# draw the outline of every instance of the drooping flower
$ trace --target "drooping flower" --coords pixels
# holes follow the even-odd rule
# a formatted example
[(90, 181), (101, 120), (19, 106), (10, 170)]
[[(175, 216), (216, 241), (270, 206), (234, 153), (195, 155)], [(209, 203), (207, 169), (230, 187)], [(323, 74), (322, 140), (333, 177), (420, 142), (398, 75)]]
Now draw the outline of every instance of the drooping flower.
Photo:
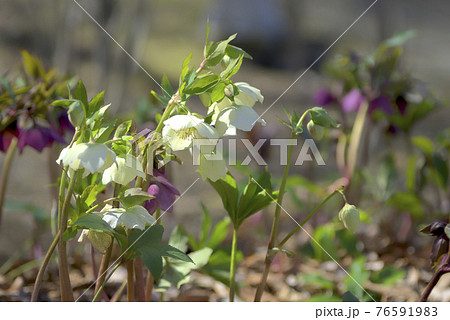
[(220, 135), (231, 135), (235, 134), (235, 128), (243, 131), (251, 131), (256, 122), (260, 122), (263, 126), (267, 123), (251, 108), (243, 105), (229, 107), (223, 110), (218, 114), (215, 122), (215, 126), (217, 130)]
[(19, 133), (16, 128), (9, 128), (1, 132), (0, 133), (0, 151), (5, 152), (7, 151), (13, 138), (16, 137), (18, 137)]
[(323, 88), (316, 91), (316, 92), (313, 97), (313, 100), (314, 104), (321, 106), (325, 106), (331, 103), (336, 101), (336, 99), (328, 89)]
[(239, 93), (235, 96), (234, 97), (234, 101), (236, 105), (240, 105), (244, 106), (253, 107), (257, 101), (258, 102), (263, 103), (264, 99), (262, 95), (260, 90), (252, 86), (245, 82), (237, 82), (233, 84), (239, 89)]
[(50, 146), (54, 141), (58, 142), (62, 144), (66, 144), (66, 141), (57, 133), (51, 129), (46, 127), (42, 127), (38, 125), (29, 129), (19, 129), (18, 144), (18, 148), (22, 154), (23, 150), (27, 145), (35, 149), (36, 151), (41, 152), (46, 147)]
[(199, 154), (199, 171), (203, 180), (209, 179), (214, 182), (221, 178), (225, 178), (227, 171), (226, 165), (224, 159), (216, 154)]
[(207, 139), (217, 142), (219, 136), (216, 130), (210, 125), (204, 122), (204, 120), (193, 115), (176, 115), (164, 121), (164, 125), (162, 132), (163, 139), (165, 140), (173, 151), (177, 151), (184, 150), (191, 147), (194, 139)]
[(351, 232), (354, 233), (358, 231), (359, 229), (360, 220), (360, 216), (359, 212), (355, 206), (349, 204), (345, 204), (345, 206), (340, 210), (339, 215), (339, 220), (341, 220), (346, 228)]
[(145, 202), (145, 207), (151, 215), (156, 211), (158, 207), (163, 211), (172, 212), (173, 203), (175, 202), (176, 196), (180, 196), (180, 193), (168, 180), (165, 174), (165, 172), (161, 172), (155, 169), (153, 175), (151, 178), (151, 183), (147, 191), (151, 195), (155, 197)]
[(377, 110), (383, 111), (384, 113), (388, 114), (392, 114), (393, 110), (389, 97), (388, 97), (384, 95), (380, 95), (371, 101), (369, 105), (369, 113), (371, 113)]
[(449, 243), (449, 238), (445, 230), (449, 227), (445, 222), (435, 222), (428, 225), (419, 232), (421, 232), (435, 237), (435, 240), (433, 242), (430, 258), (431, 265), (434, 266), (441, 261), (442, 257), (448, 253)]
[(122, 185), (126, 185), (138, 176), (144, 178), (146, 176), (144, 172), (142, 167), (142, 163), (135, 157), (131, 155), (127, 155), (126, 160), (125, 158), (117, 157), (115, 162), (108, 168), (104, 171), (102, 179), (102, 183), (106, 185), (112, 181), (118, 184)]
[(365, 99), (363, 95), (361, 93), (359, 89), (353, 89), (345, 95), (341, 101), (343, 110), (346, 112), (350, 112), (357, 111)]
[(74, 171), (82, 169), (85, 169), (87, 173), (103, 172), (104, 170), (108, 168), (116, 161), (116, 154), (104, 144), (92, 143), (81, 143), (66, 148), (62, 150), (57, 162), (65, 166), (69, 166)]
[(137, 229), (144, 230), (147, 224), (152, 224), (155, 222), (155, 218), (152, 217), (145, 208), (139, 205), (136, 205), (127, 209), (121, 208), (106, 207), (100, 212), (104, 215), (102, 219), (110, 225), (114, 230), (117, 226), (122, 225), (129, 229)]

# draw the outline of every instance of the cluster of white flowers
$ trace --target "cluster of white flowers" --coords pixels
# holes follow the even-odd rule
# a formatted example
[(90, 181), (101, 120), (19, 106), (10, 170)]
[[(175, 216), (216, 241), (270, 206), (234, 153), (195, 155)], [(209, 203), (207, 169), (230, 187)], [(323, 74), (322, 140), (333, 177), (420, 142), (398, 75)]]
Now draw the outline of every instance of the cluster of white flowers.
[(211, 124), (205, 123), (204, 119), (192, 114), (184, 115), (176, 115), (164, 121), (164, 126), (162, 132), (163, 139), (173, 151), (179, 151), (196, 147), (200, 148), (199, 162), (199, 169), (203, 179), (208, 179), (215, 181), (226, 176), (227, 171), (225, 161), (215, 151), (215, 147), (220, 137), (236, 135), (238, 129), (244, 131), (250, 131), (257, 121), (264, 125), (266, 124), (252, 108), (258, 102), (262, 103), (264, 99), (261, 94), (260, 90), (244, 82), (238, 82), (234, 84), (240, 92), (231, 99), (227, 95), (219, 102), (215, 102), (209, 106), (208, 114), (213, 113)]
[(142, 163), (135, 157), (131, 155), (127, 155), (126, 159), (117, 157), (115, 153), (104, 144), (96, 143), (80, 143), (63, 149), (60, 154), (57, 163), (76, 171), (84, 169), (84, 176), (98, 172), (103, 173), (102, 182), (105, 185), (112, 182), (122, 185), (126, 185), (138, 176), (145, 179), (145, 174), (143, 170)]

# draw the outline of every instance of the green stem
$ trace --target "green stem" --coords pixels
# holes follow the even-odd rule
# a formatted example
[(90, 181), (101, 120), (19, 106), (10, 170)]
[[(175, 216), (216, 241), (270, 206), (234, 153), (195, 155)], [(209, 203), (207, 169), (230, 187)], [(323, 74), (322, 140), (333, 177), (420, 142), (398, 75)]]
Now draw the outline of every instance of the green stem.
[[(285, 166), (280, 187), (277, 201), (271, 233), (265, 260), (264, 267), (262, 275), (261, 280), (258, 286), (255, 297), (255, 302), (261, 301), (262, 296), (264, 291), (270, 267), (273, 258), (272, 254), (272, 250), (274, 247), (277, 235), (279, 219), (287, 180), (292, 159), (293, 145), (290, 145), (288, 150), (287, 165)], [(296, 136), (294, 131), (291, 136), (291, 139), (295, 139)], [(301, 119), (303, 119), (308, 110), (302, 117)]]
[(120, 298), (123, 292), (127, 285), (127, 281), (125, 279), (119, 288), (113, 296), (110, 301), (111, 302), (117, 302)]
[(230, 285), (229, 298), (230, 302), (234, 302), (236, 284), (235, 281), (235, 276), (237, 269), (236, 263), (237, 245), (237, 238), (238, 228), (234, 227), (233, 231), (232, 246), (231, 256), (230, 273)]
[(340, 193), (342, 194), (340, 190), (338, 190), (338, 189), (334, 191), (323, 200), (298, 226), (294, 229), (287, 235), (285, 237), (277, 246), (277, 247), (281, 248), (296, 232), (303, 228), (304, 225), (319, 211), (322, 206), (332, 198), (335, 194)]
[(114, 267), (108, 275), (101, 284), (101, 285), (97, 291), (92, 301), (92, 302), (96, 302), (97, 298), (98, 298), (100, 293), (107, 282), (113, 274), (118, 268), (120, 265), (120, 263), (119, 263), (114, 266)]
[(0, 181), (0, 228), (1, 226), (2, 216), (4, 199), (6, 190), (9, 172), (12, 161), (16, 148), (17, 148), (18, 140), (16, 137), (13, 137), (11, 141), (7, 151), (6, 154), (5, 162), (4, 162), (1, 176)]
[[(108, 269), (113, 247), (113, 241), (112, 241), (110, 246), (107, 248), (105, 253), (103, 254), (100, 266), (98, 273), (98, 277), (95, 288), (95, 295), (97, 296), (98, 295), (100, 291), (102, 291), (104, 280), (105, 282), (106, 273)], [(113, 200), (113, 208), (118, 208), (119, 206), (119, 202), (117, 201), (121, 186), (120, 184), (114, 184), (113, 198), (103, 201), (105, 202)], [(101, 204), (101, 203), (91, 208), (90, 212), (94, 208)]]
[(53, 253), (55, 249), (58, 244), (60, 236), (60, 231), (59, 229), (53, 240), (42, 262), (37, 275), (34, 286), (31, 299), (30, 301), (32, 302), (36, 302), (37, 301), (43, 277), (44, 274)]
[[(67, 192), (65, 196), (61, 211), (59, 217), (59, 223), (60, 221), (59, 230), (60, 236), (58, 246), (58, 257), (59, 271), (61, 294), (62, 301), (74, 301), (72, 289), (70, 281), (69, 270), (67, 258), (66, 247), (66, 242), (63, 238), (64, 233), (67, 227), (68, 213), (68, 208), (70, 204), (71, 197), (73, 192), (76, 180), (76, 173), (71, 169), (71, 177), (68, 188)], [(63, 177), (65, 174), (63, 171)]]
[(108, 199), (107, 199), (98, 203), (88, 210), (86, 211), (85, 215), (86, 215), (92, 212), (99, 207), (107, 203), (112, 201), (116, 201), (120, 199), (117, 197), (113, 197)]

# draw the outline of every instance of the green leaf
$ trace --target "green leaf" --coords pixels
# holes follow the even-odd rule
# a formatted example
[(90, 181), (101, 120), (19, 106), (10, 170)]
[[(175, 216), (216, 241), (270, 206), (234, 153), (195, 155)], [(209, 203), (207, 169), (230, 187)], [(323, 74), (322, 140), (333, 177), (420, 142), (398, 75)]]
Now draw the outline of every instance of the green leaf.
[(210, 239), (208, 243), (207, 242), (208, 247), (214, 249), (220, 245), (226, 237), (228, 233), (231, 220), (228, 218), (230, 217), (226, 217), (218, 223), (213, 229), (211, 233)]
[(219, 80), (219, 76), (215, 74), (211, 74), (201, 77), (200, 76), (196, 82), (195, 82), (190, 86), (186, 88), (185, 88), (184, 92), (190, 94), (195, 94), (197, 95), (207, 91), (212, 87), (217, 84)]
[(450, 238), (450, 225), (448, 224), (447, 224), (444, 230), (446, 235), (447, 235), (448, 238)]
[(73, 222), (73, 226), (77, 226), (84, 229), (88, 229), (103, 232), (108, 232), (113, 233), (114, 231), (109, 225), (108, 223), (107, 223), (103, 220), (101, 215), (93, 213), (80, 217), (77, 221)]
[(83, 203), (84, 203), (89, 207), (96, 200), (98, 192), (98, 188), (97, 185), (91, 185), (84, 189), (84, 190), (81, 196), (81, 199)]
[(143, 231), (139, 230), (135, 230), (130, 234), (129, 238), (129, 242), (132, 246), (132, 248), (136, 249), (140, 249), (153, 244), (160, 242), (163, 234), (164, 228), (160, 225), (154, 225), (149, 227), (148, 227)]
[(350, 267), (350, 274), (353, 278), (347, 277), (345, 280), (347, 290), (352, 292), (361, 300), (363, 299), (364, 291), (360, 286), (364, 286), (364, 283), (369, 279), (370, 273), (366, 270), (364, 266), (365, 262), (365, 257), (360, 257), (353, 261)]
[(411, 139), (412, 143), (418, 147), (425, 155), (430, 156), (433, 154), (434, 150), (433, 142), (431, 140), (424, 136), (417, 136), (412, 138)]
[(342, 302), (360, 302), (359, 300), (352, 292), (348, 291), (344, 293), (342, 298)]
[(155, 246), (155, 247), (159, 249), (161, 256), (169, 257), (171, 258), (180, 260), (185, 262), (189, 262), (193, 263), (192, 259), (187, 255), (183, 252), (178, 249), (167, 244), (160, 243)]
[(126, 121), (125, 121), (118, 126), (114, 134), (114, 139), (119, 139), (123, 136), (127, 134), (130, 129), (132, 124), (132, 120), (128, 120)]
[(318, 125), (327, 128), (338, 128), (339, 126), (335, 121), (335, 120), (331, 118), (326, 110), (320, 107), (313, 107), (310, 111), (310, 115), (313, 122)]
[(202, 208), (203, 219), (202, 220), (201, 231), (199, 239), (199, 246), (201, 246), (201, 247), (205, 245), (212, 225), (211, 216), (207, 210), (207, 209), (202, 202), (201, 204)]
[(169, 239), (169, 245), (170, 245), (178, 249), (183, 252), (186, 252), (188, 248), (188, 238), (187, 233), (182, 225), (178, 225), (173, 230)]
[(74, 98), (80, 100), (83, 106), (84, 111), (86, 116), (90, 116), (91, 114), (95, 112), (95, 110), (90, 110), (89, 107), (86, 90), (81, 80), (80, 79), (74, 90), (73, 95)]
[(415, 37), (416, 33), (414, 30), (407, 30), (409, 31), (402, 32), (395, 35), (389, 39), (384, 42), (385, 45), (390, 47), (401, 46), (408, 40), (414, 37)]
[(424, 212), (421, 201), (414, 193), (402, 192), (398, 192), (393, 195), (387, 200), (387, 205), (394, 207), (401, 211), (406, 211), (411, 213), (414, 217), (418, 217), (423, 216)]
[(219, 83), (214, 87), (214, 88), (211, 93), (208, 105), (209, 105), (214, 102), (217, 102), (221, 100), (225, 97), (225, 93), (224, 90), (226, 86), (227, 85), (223, 82)]
[(94, 97), (93, 97), (89, 103), (89, 110), (92, 110), (93, 114), (94, 113), (99, 110), (104, 103), (104, 91), (103, 91), (99, 93)]
[(67, 241), (71, 241), (77, 234), (78, 233), (78, 229), (76, 228), (70, 227), (66, 229), (63, 235), (63, 240), (67, 242)]
[(45, 71), (41, 63), (38, 59), (34, 57), (25, 50), (21, 51), (22, 56), (22, 60), (24, 65), (25, 71), (35, 79), (39, 78), (43, 78), (45, 75)]
[(144, 250), (140, 251), (140, 256), (142, 260), (145, 265), (150, 271), (155, 280), (159, 279), (161, 275), (163, 264), (161, 255), (158, 249), (149, 247)]
[(140, 188), (131, 188), (126, 190), (123, 196), (119, 200), (122, 205), (126, 208), (132, 207), (136, 205), (140, 205), (145, 201), (151, 199), (155, 197), (151, 195), (144, 191)]
[(314, 287), (318, 289), (326, 289), (330, 290), (334, 288), (334, 284), (333, 281), (327, 279), (320, 275), (321, 274), (315, 273), (310, 274), (306, 273), (308, 274), (302, 274), (300, 277), (300, 281), (301, 279), (303, 283), (304, 281), (305, 286), (309, 286)]
[(372, 275), (371, 280), (375, 283), (380, 283), (389, 286), (395, 285), (398, 282), (404, 278), (406, 274), (404, 270), (390, 266), (387, 266)]
[(237, 217), (237, 210), (238, 198), (239, 196), (236, 181), (231, 173), (227, 172), (225, 179), (221, 178), (213, 182), (208, 179), (208, 181), (214, 188), (221, 198), (224, 207), (234, 224), (238, 222)]
[(226, 55), (227, 55), (231, 58), (235, 59), (240, 57), (241, 56), (245, 57), (243, 58), (254, 59), (249, 54), (242, 49), (238, 47), (228, 44), (225, 51)]
[(218, 64), (222, 59), (224, 56), (229, 42), (233, 40), (236, 36), (236, 34), (230, 36), (227, 40), (221, 41), (213, 44), (207, 49), (206, 56), (207, 59), (206, 66), (214, 66)]
[(435, 152), (433, 155), (433, 161), (436, 179), (443, 189), (446, 189), (448, 180), (449, 172), (449, 171), (446, 159), (443, 158), (439, 153)]

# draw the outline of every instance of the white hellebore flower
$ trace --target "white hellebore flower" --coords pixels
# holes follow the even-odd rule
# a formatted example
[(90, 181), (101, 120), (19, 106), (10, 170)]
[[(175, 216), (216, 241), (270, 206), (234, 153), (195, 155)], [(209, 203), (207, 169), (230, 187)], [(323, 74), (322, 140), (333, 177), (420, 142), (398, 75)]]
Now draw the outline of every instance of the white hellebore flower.
[(257, 101), (258, 102), (263, 103), (264, 99), (262, 95), (260, 90), (244, 82), (237, 82), (233, 84), (240, 90), (239, 94), (234, 97), (235, 104), (240, 105), (244, 105), (249, 107), (253, 107)]
[(56, 163), (63, 164), (64, 166), (68, 166), (74, 171), (82, 169), (86, 169), (86, 173), (94, 173), (98, 171), (101, 172), (111, 166), (115, 161), (116, 157), (115, 153), (104, 144), (92, 143), (81, 143), (63, 149)]
[(219, 137), (218, 132), (210, 125), (203, 122), (205, 120), (192, 115), (176, 115), (164, 121), (164, 126), (162, 131), (162, 135), (164, 139), (169, 145), (173, 151), (177, 151), (184, 150), (191, 147), (194, 139), (209, 139), (212, 143), (216, 143)]
[(214, 182), (221, 178), (225, 178), (226, 176), (227, 170), (225, 162), (223, 158), (220, 154), (199, 154), (199, 170), (203, 180), (209, 179)]
[(127, 155), (126, 159), (119, 157), (116, 158), (116, 163), (114, 163), (108, 168), (104, 171), (102, 179), (102, 183), (105, 185), (112, 181), (118, 184), (122, 185), (126, 185), (138, 176), (145, 179), (145, 174), (143, 170), (142, 163), (135, 157), (131, 155)]
[(247, 106), (243, 105), (238, 105), (223, 110), (218, 114), (216, 119), (215, 126), (220, 135), (231, 135), (235, 134), (233, 129), (238, 129), (244, 131), (251, 131), (253, 127), (256, 122), (260, 122), (263, 126), (266, 124), (264, 120), (260, 118), (258, 114), (251, 108)]
[(137, 229), (144, 230), (146, 225), (155, 223), (155, 218), (149, 214), (147, 210), (143, 206), (136, 205), (127, 209), (121, 208), (111, 208), (110, 206), (106, 206), (101, 212), (103, 215), (103, 220), (109, 224), (111, 228), (115, 229), (119, 224), (123, 224), (126, 228), (131, 229)]

